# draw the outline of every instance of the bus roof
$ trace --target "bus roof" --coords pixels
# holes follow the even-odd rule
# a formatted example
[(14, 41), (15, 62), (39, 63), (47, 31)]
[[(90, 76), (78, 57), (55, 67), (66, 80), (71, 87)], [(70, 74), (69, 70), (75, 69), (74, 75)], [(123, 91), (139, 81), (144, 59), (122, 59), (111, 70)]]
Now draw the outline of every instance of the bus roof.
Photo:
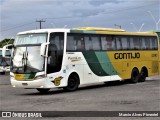
[(108, 28), (104, 28), (90, 27), (83, 27), (81, 28), (75, 28), (71, 29), (71, 32), (74, 33), (86, 33), (90, 34), (88, 33), (93, 34), (104, 34), (119, 35), (132, 35), (143, 36), (141, 35), (146, 36), (156, 36), (155, 32), (128, 32), (122, 29), (118, 29)]
[(114, 32), (125, 32), (125, 30), (121, 29), (105, 28), (95, 27), (83, 27), (79, 28), (73, 28), (73, 30), (82, 30), (95, 31), (106, 31), (111, 32), (109, 31)]
[(94, 34), (106, 34), (110, 35), (108, 34), (115, 35), (135, 35), (140, 36), (138, 35), (143, 36), (141, 35), (146, 36), (157, 36), (157, 34), (156, 33), (152, 31), (153, 32), (128, 32), (122, 29), (105, 28), (93, 27), (82, 27), (80, 28), (71, 28), (73, 29), (60, 28), (44, 29), (31, 30), (29, 31), (20, 32), (16, 35), (24, 34), (39, 33), (43, 33), (58, 32), (63, 32), (78, 33)]
[(50, 29), (40, 29), (32, 30), (20, 32), (16, 35), (25, 34), (38, 33), (42, 33), (55, 32), (69, 32), (69, 29), (61, 28), (54, 28)]

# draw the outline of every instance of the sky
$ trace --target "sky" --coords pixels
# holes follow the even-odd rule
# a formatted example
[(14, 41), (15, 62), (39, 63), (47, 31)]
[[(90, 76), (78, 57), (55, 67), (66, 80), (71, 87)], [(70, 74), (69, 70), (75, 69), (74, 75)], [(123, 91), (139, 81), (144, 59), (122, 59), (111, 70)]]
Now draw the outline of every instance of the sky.
[(148, 31), (156, 29), (156, 22), (159, 29), (160, 29), (160, 0), (0, 0), (0, 40), (3, 40), (5, 38), (10, 38), (14, 37), (18, 32), (30, 30), (35, 29), (39, 29), (39, 23), (35, 20), (42, 20), (46, 21), (42, 23), (42, 28), (60, 28), (67, 27), (65, 28), (87, 27), (96, 27), (115, 28), (119, 28), (120, 26), (127, 31), (137, 31), (141, 29), (141, 31)]

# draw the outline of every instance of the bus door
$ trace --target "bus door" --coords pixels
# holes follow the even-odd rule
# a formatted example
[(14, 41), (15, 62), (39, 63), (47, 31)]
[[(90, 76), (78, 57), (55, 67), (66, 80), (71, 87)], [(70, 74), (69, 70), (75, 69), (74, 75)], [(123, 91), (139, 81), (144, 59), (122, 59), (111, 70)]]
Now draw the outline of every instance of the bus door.
[(55, 33), (51, 33), (50, 36), (50, 42), (48, 50), (48, 59), (47, 63), (48, 61), (47, 66), (47, 74), (50, 74), (55, 72), (59, 72), (61, 70), (63, 57), (64, 41), (64, 33), (60, 32), (62, 33), (58, 33), (59, 32)]

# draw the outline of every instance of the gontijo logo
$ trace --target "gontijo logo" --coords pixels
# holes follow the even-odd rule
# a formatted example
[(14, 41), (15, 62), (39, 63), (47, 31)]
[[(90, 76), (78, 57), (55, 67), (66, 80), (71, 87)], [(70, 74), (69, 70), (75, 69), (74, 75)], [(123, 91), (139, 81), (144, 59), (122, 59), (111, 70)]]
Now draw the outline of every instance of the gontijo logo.
[(114, 56), (115, 59), (139, 59), (140, 57), (140, 53), (138, 52), (134, 53), (115, 53)]

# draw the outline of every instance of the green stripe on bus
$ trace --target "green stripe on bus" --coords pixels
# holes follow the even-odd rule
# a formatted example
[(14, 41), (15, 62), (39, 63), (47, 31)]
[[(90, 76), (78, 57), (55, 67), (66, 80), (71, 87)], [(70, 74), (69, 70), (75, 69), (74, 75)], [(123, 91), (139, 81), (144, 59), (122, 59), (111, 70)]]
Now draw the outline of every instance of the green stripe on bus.
[(116, 75), (119, 73), (114, 69), (113, 65), (112, 65), (110, 60), (106, 52), (95, 52), (98, 60), (99, 60), (100, 64), (102, 68), (107, 74), (112, 75)]
[(109, 76), (109, 74), (104, 71), (96, 55), (94, 51), (85, 51), (87, 52), (82, 52), (89, 66), (93, 73), (97, 75), (98, 76)]
[(106, 52), (100, 52), (89, 51), (85, 52), (82, 52), (89, 66), (93, 73), (99, 76), (106, 76), (113, 75), (117, 75), (118, 73), (114, 68), (110, 61), (110, 60)]
[(92, 34), (96, 34), (96, 31), (91, 31), (79, 30), (70, 30), (70, 33), (85, 33)]

